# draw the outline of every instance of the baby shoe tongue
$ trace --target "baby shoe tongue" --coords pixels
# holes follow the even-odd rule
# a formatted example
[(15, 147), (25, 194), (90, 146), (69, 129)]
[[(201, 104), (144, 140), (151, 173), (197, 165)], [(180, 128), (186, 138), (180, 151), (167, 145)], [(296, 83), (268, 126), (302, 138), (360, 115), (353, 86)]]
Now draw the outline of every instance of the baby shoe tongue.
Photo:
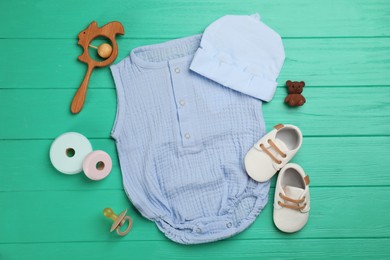
[(289, 186), (286, 185), (283, 189), (285, 193), (286, 196), (296, 200), (300, 198), (304, 191), (305, 190), (297, 187)]

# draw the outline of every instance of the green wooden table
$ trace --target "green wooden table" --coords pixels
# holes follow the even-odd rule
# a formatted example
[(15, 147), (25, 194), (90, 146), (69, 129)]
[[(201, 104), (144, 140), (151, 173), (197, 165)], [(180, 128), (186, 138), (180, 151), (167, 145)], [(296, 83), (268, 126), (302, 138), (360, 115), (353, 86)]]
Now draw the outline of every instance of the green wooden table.
[[(295, 0), (254, 1), (244, 0), (202, 0), (190, 1), (168, 0), (57, 1), (43, 0), (0, 0), (0, 251), (0, 259), (264, 259), (268, 258), (291, 259), (343, 258), (358, 259), (390, 259), (390, 251), (390, 67), (390, 0)], [(263, 107), (268, 130), (277, 123), (291, 123), (300, 127), (304, 135), (303, 146), (293, 161), (302, 165), (311, 178), (312, 209), (308, 224), (301, 232), (288, 235), (277, 231), (272, 222), (273, 187), (268, 205), (252, 226), (240, 234), (224, 241), (194, 246), (185, 246), (173, 243), (164, 237), (153, 223), (143, 218), (128, 201), (123, 190), (115, 145), (110, 133), (116, 110), (116, 95), (112, 78), (108, 68), (94, 71), (84, 109), (78, 116), (71, 115), (69, 109), (70, 102), (86, 71), (86, 66), (76, 60), (82, 50), (77, 44), (77, 34), (94, 19), (101, 25), (116, 19), (124, 24), (126, 34), (118, 39), (119, 51), (118, 61), (127, 55), (133, 47), (201, 33), (209, 23), (226, 14), (250, 14), (259, 11), (263, 21), (282, 35), (286, 53), (286, 60), (279, 79), (279, 87), (273, 101)], [(71, 176), (61, 175), (51, 165), (48, 155), (50, 145), (54, 138), (67, 131), (76, 131), (87, 135), (95, 149), (106, 150), (113, 158), (113, 171), (108, 178), (100, 182), (88, 181), (82, 174)], [(101, 213), (107, 205), (117, 211), (127, 208), (135, 223), (130, 234), (122, 238), (108, 231), (110, 223)], [(302, 108), (289, 108), (282, 103), (287, 92), (284, 83), (288, 79), (306, 81), (304, 95), (308, 101)]]

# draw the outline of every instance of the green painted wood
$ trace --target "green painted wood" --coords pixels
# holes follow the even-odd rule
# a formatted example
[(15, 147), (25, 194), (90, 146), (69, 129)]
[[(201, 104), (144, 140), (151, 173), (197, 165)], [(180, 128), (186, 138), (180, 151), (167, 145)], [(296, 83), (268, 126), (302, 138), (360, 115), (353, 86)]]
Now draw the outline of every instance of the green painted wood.
[[(120, 211), (128, 207), (129, 214), (134, 220), (134, 228), (128, 236), (120, 239), (120, 241), (146, 241), (167, 240), (164, 236), (151, 221), (146, 221), (130, 204), (123, 191), (117, 190), (86, 190), (82, 191), (47, 191), (25, 192), (0, 192), (0, 203), (5, 210), (2, 211), (2, 220), (0, 224), (0, 243), (32, 243), (100, 241), (114, 242), (119, 240), (117, 236), (108, 232), (112, 222), (102, 215), (102, 210), (106, 207), (112, 207), (114, 211)], [(381, 238), (390, 236), (390, 222), (384, 216), (388, 214), (390, 203), (388, 199), (390, 195), (390, 187), (364, 187), (360, 188), (352, 187), (328, 187), (322, 188), (316, 187), (311, 190), (311, 203), (310, 220), (301, 232), (287, 235), (279, 231), (274, 227), (272, 217), (272, 209), (274, 189), (270, 191), (269, 203), (252, 226), (242, 233), (231, 238), (235, 240), (266, 239), (337, 238), (349, 238), (353, 237), (370, 238)], [(25, 220), (28, 213), (28, 221)]]
[[(278, 80), (280, 86), (284, 86), (287, 80), (304, 80), (308, 87), (329, 86), (347, 86), (352, 88), (356, 86), (389, 85), (390, 79), (390, 73), (384, 73), (390, 70), (390, 38), (383, 38), (351, 39), (283, 39), (287, 59), (286, 60)], [(51, 40), (33, 39), (20, 40), (16, 39), (6, 39), (0, 40), (0, 48), (9, 50), (1, 54), (4, 58), (0, 60), (0, 88), (24, 88), (75, 89), (79, 87), (86, 71), (86, 64), (77, 61), (77, 57), (82, 53), (81, 47), (77, 45), (77, 38), (72, 39), (55, 39)], [(119, 51), (118, 62), (128, 55), (132, 49), (138, 46), (152, 44), (166, 41), (166, 39), (118, 39)], [(91, 88), (114, 88), (114, 84), (108, 68), (94, 70), (89, 86)], [(39, 61), (39, 66), (31, 64), (30, 60)]]
[(112, 243), (100, 242), (86, 242), (82, 243), (76, 242), (65, 243), (23, 244), (0, 244), (0, 257), (9, 260), (31, 260), (31, 256), (41, 259), (119, 259), (117, 260), (126, 259), (172, 259), (177, 260), (188, 259), (220, 259), (222, 260), (229, 259), (255, 260), (262, 259), (349, 259), (353, 260), (360, 259), (387, 259), (390, 253), (390, 239), (386, 238), (372, 239), (314, 239), (296, 240), (287, 238), (280, 240), (229, 240), (194, 246), (188, 246), (175, 244), (167, 241), (125, 241)]
[[(286, 106), (283, 102), (287, 91), (283, 88), (279, 88), (273, 101), (264, 105), (264, 117), (269, 127), (281, 123), (293, 123), (302, 129), (303, 134), (308, 136), (357, 135), (390, 135), (390, 121), (385, 119), (390, 117), (390, 87), (360, 87), (353, 91), (349, 88), (337, 88), (336, 92), (334, 88), (308, 88), (303, 91), (308, 102), (302, 107), (294, 108)], [(16, 90), (2, 89), (0, 93), (0, 103), (8, 109), (0, 110), (0, 120), (7, 123), (0, 130), (0, 139), (54, 138), (64, 132), (72, 131), (81, 132), (89, 138), (109, 138), (116, 111), (116, 94), (114, 89), (93, 89), (89, 90), (84, 108), (81, 113), (76, 116), (70, 113), (70, 103), (74, 94), (74, 90), (44, 90), (40, 89), (30, 90)]]
[(390, 23), (389, 13), (390, 3), (385, 0), (368, 1), (362, 0), (356, 0), (352, 2), (348, 0), (324, 0), (318, 5), (309, 0), (290, 1), (286, 0), (270, 1), (262, 1), (238, 0), (230, 1), (206, 0), (187, 2), (176, 0), (160, 1), (156, 0), (140, 1), (123, 1), (119, 0), (107, 1), (73, 1), (63, 5), (47, 0), (23, 1), (1, 0), (0, 5), (0, 15), (3, 21), (8, 21), (7, 26), (0, 27), (0, 35), (4, 38), (72, 38), (93, 20), (97, 20), (101, 24), (114, 20), (120, 20), (125, 26), (126, 37), (136, 38), (173, 37), (179, 37), (201, 32), (206, 26), (218, 18), (226, 14), (250, 14), (259, 11), (263, 20), (282, 35), (288, 37), (371, 36), (390, 36), (390, 28), (386, 25)]
[(25, 190), (36, 191), (77, 190), (89, 191), (98, 190), (117, 190), (122, 189), (122, 180), (114, 140), (102, 139), (89, 139), (92, 145), (94, 150), (102, 150), (108, 153), (112, 158), (113, 168), (109, 176), (101, 181), (94, 181), (90, 180), (82, 173), (74, 175), (66, 175), (59, 172), (52, 166), (49, 157), (49, 152), (50, 146), (53, 140), (0, 140), (0, 158), (9, 158), (2, 163), (1, 170), (5, 174), (0, 174), (0, 192), (5, 191), (21, 191)]
[[(383, 162), (387, 162), (388, 154), (382, 151), (390, 151), (390, 137), (312, 137), (304, 139), (303, 145), (293, 161), (300, 164), (312, 178), (311, 187), (348, 186), (390, 186), (388, 172), (383, 170)], [(94, 149), (102, 149), (111, 155), (113, 162), (113, 169), (110, 175), (103, 181), (97, 182), (91, 181), (82, 174), (69, 176), (57, 172), (50, 162), (48, 155), (50, 145), (53, 140), (0, 140), (0, 158), (9, 158), (1, 163), (1, 169), (4, 174), (0, 174), (0, 192), (23, 191), (72, 191), (81, 190), (85, 191), (104, 190), (122, 190), (122, 179), (115, 147), (114, 140), (108, 139), (90, 139)], [(324, 162), (323, 158), (328, 158)]]
[[(46, 0), (22, 1), (2, 0), (0, 4), (0, 68), (0, 240), (0, 259), (261, 259), (388, 259), (390, 254), (390, 225), (388, 220), (390, 184), (387, 162), (390, 145), (390, 73), (390, 2), (386, 0), (326, 0), (315, 3), (309, 0), (244, 1), (240, 0), (223, 1), (133, 0), (55, 2)], [(308, 101), (303, 108), (287, 108), (283, 103), (286, 91), (280, 87), (273, 101), (263, 107), (268, 129), (279, 122), (297, 124), (304, 132), (304, 144), (293, 161), (302, 165), (311, 178), (312, 210), (308, 225), (299, 233), (288, 235), (277, 231), (272, 222), (273, 188), (270, 193), (270, 202), (252, 226), (242, 233), (224, 241), (198, 246), (184, 246), (169, 242), (153, 223), (143, 218), (130, 203), (122, 189), (121, 177), (114, 142), (109, 136), (116, 110), (116, 97), (113, 82), (108, 68), (96, 70), (92, 77), (86, 107), (77, 117), (70, 115), (69, 104), (85, 72), (85, 66), (76, 60), (82, 49), (76, 45), (78, 32), (95, 19), (100, 24), (119, 19), (125, 26), (126, 34), (118, 40), (120, 51), (117, 62), (124, 57), (135, 47), (199, 33), (211, 22), (227, 13), (248, 14), (257, 11), (262, 15), (262, 20), (282, 35), (286, 53), (286, 61), (279, 78), (279, 87), (288, 79), (307, 81), (304, 94)], [(105, 150), (114, 158), (114, 168), (109, 178), (100, 182), (89, 181), (83, 175), (65, 176), (55, 171), (48, 160), (49, 145), (57, 135), (68, 131), (77, 131), (87, 135), (95, 149)], [(111, 222), (104, 218), (101, 211), (106, 205), (118, 212), (127, 207), (135, 222), (133, 231), (123, 239), (107, 232)]]
[(0, 97), (0, 101), (8, 110), (0, 110), (0, 119), (8, 124), (1, 128), (0, 139), (21, 139), (24, 135), (26, 139), (45, 138), (54, 138), (65, 132), (73, 131), (82, 133), (89, 138), (109, 138), (116, 111), (116, 95), (115, 90), (89, 90), (86, 99), (83, 110), (76, 116), (70, 113), (70, 105), (76, 90), (47, 90), (35, 89), (33, 90), (7, 90), (1, 91)]

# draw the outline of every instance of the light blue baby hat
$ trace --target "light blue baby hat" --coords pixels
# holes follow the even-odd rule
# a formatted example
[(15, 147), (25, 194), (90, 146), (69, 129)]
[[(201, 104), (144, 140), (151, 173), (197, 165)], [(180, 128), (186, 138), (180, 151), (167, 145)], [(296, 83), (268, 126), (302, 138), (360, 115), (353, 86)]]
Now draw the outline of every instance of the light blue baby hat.
[(224, 86), (265, 101), (270, 101), (273, 97), (276, 90), (277, 84), (276, 80), (284, 63), (285, 56), (284, 49), (280, 35), (260, 21), (259, 14), (254, 15), (227, 15), (217, 20), (207, 27), (202, 37), (200, 46), (195, 55), (190, 67), (191, 70)]

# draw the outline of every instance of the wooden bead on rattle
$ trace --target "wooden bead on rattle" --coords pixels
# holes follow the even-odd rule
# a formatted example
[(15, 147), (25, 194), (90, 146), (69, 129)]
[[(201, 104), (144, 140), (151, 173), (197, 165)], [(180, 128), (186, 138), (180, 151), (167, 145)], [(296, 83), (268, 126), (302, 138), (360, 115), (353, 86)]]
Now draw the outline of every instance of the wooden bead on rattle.
[(112, 49), (111, 45), (107, 43), (102, 43), (104, 44), (99, 45), (99, 47), (97, 47), (95, 46), (90, 44), (89, 47), (91, 47), (97, 49), (98, 55), (103, 58), (108, 58), (111, 54), (112, 53)]

